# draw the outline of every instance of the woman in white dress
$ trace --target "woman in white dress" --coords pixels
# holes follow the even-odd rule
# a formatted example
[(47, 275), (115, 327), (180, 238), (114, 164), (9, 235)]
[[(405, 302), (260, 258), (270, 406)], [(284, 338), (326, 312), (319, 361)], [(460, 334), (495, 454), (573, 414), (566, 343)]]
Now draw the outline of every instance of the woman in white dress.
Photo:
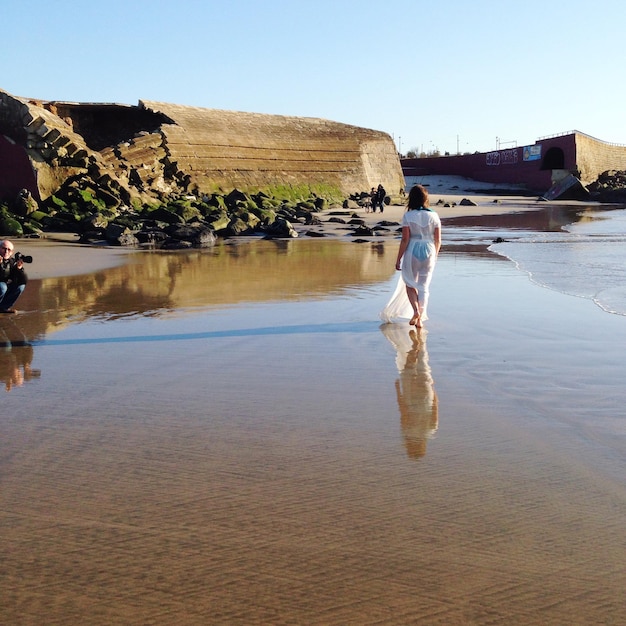
[(381, 319), (388, 322), (397, 317), (410, 317), (410, 324), (421, 328), (424, 321), (428, 319), (427, 311), (429, 295), (429, 288), (437, 258), (441, 245), (441, 222), (438, 214), (429, 208), (429, 199), (427, 190), (422, 185), (416, 185), (410, 191), (407, 204), (407, 208), (402, 221), (402, 236), (395, 269), (402, 271), (398, 285), (391, 299), (381, 314)]

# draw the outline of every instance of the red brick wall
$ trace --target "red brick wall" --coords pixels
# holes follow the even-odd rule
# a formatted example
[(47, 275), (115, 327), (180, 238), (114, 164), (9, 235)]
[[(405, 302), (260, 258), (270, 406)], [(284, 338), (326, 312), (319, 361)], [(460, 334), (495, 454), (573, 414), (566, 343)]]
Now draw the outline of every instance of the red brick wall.
[[(597, 179), (599, 174), (609, 169), (626, 169), (626, 147), (600, 141), (581, 133), (571, 133), (536, 141), (532, 146), (528, 146), (467, 155), (422, 158), (418, 159), (401, 159), (404, 176), (437, 174), (463, 176), (474, 180), (499, 184), (524, 184), (530, 190), (542, 192), (550, 188), (552, 181), (552, 169), (565, 169), (579, 177), (583, 183), (589, 183)], [(533, 150), (539, 154), (533, 155)]]
[(0, 134), (0, 201), (11, 201), (15, 199), (19, 191), (24, 188), (29, 190), (35, 199), (39, 200), (39, 195), (35, 175), (25, 151), (22, 147), (10, 141), (4, 136)]

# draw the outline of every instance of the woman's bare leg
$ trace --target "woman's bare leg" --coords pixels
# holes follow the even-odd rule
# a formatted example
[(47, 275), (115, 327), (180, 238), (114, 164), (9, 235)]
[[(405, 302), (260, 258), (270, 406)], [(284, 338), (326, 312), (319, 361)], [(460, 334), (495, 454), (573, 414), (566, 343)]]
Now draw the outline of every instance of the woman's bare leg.
[(422, 326), (420, 318), (419, 303), (418, 293), (416, 289), (407, 285), (406, 288), (407, 296), (412, 307), (414, 312), (414, 314), (409, 323), (416, 326), (416, 327), (421, 328)]

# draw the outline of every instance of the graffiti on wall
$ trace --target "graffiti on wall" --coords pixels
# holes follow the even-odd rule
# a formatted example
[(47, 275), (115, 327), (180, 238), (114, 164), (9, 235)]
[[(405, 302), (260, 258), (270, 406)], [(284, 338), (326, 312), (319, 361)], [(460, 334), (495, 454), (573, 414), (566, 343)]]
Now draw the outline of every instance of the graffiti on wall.
[(491, 166), (508, 165), (517, 164), (518, 160), (518, 149), (506, 149), (508, 150), (496, 151), (486, 153), (486, 165)]

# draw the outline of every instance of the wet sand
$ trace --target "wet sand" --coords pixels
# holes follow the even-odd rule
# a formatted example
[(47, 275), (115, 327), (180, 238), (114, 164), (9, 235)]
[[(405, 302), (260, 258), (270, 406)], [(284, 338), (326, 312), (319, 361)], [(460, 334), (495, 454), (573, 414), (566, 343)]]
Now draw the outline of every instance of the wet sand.
[[(1, 624), (622, 624), (626, 619), (623, 596), (626, 579), (624, 443), (624, 318), (603, 313), (590, 302), (537, 287), (507, 261), (482, 253), (443, 251), (433, 282), (429, 328), (418, 336), (402, 325), (382, 326), (375, 319), (392, 286), (397, 240), (376, 246), (346, 245), (298, 241), (278, 255), (255, 252), (255, 246), (200, 261), (218, 264), (225, 281), (220, 290), (193, 289), (202, 277), (182, 261), (108, 262), (94, 277), (40, 278), (40, 303), (62, 293), (45, 312), (26, 311), (15, 324), (35, 337), (31, 364), (40, 374), (3, 396), (0, 459), (0, 544)], [(141, 278), (170, 283), (166, 293), (141, 291)], [(270, 261), (279, 280), (267, 287), (257, 276)], [(307, 263), (314, 290), (307, 292), (302, 270)], [(237, 285), (227, 300), (220, 296), (229, 282)]]

